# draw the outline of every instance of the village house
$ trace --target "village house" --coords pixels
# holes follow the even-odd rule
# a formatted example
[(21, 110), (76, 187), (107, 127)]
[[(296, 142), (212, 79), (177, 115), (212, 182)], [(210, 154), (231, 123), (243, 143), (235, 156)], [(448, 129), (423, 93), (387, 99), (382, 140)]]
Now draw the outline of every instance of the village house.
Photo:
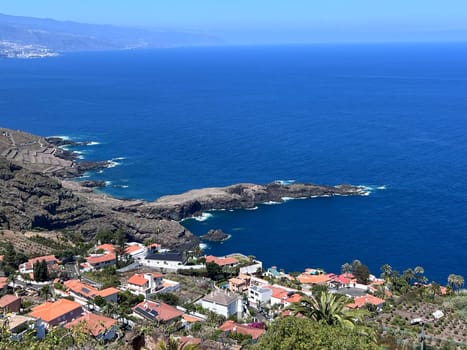
[(112, 287), (100, 290), (82, 282), (79, 280), (69, 280), (64, 282), (64, 286), (68, 289), (68, 293), (72, 296), (78, 301), (85, 303), (90, 300), (92, 300), (97, 296), (104, 298), (108, 302), (112, 302), (117, 303), (118, 299), (118, 294), (120, 290)]
[(54, 255), (49, 255), (47, 256), (42, 256), (30, 259), (26, 262), (20, 265), (19, 266), (19, 272), (22, 274), (29, 274), (33, 273), (33, 265), (42, 261), (45, 261), (49, 270), (58, 268), (57, 267), (60, 262)]
[(163, 278), (162, 274), (158, 273), (147, 273), (143, 274), (135, 274), (131, 276), (128, 280), (126, 285), (124, 288), (128, 290), (132, 293), (138, 295), (142, 295), (147, 297), (151, 294), (153, 294), (157, 291), (163, 288)]
[(226, 257), (228, 256), (222, 257), (217, 257), (210, 255), (205, 257), (206, 261), (206, 263), (214, 263), (222, 267), (233, 267), (239, 264), (239, 260), (233, 257)]
[(140, 317), (146, 319), (150, 321), (169, 322), (181, 319), (183, 312), (169, 305), (162, 302), (155, 302), (146, 300), (133, 307), (133, 312)]
[(196, 303), (201, 305), (202, 307), (222, 316), (228, 318), (233, 315), (237, 315), (237, 319), (241, 319), (243, 315), (243, 305), (241, 297), (237, 294), (223, 291), (217, 289), (206, 295)]
[(319, 269), (313, 269), (309, 268), (305, 270), (305, 272), (300, 274), (297, 278), (298, 281), (303, 284), (314, 285), (328, 285), (331, 281), (335, 279), (336, 275), (331, 273), (329, 274), (325, 273), (323, 270)]
[(355, 297), (354, 302), (347, 305), (347, 308), (352, 309), (361, 308), (367, 304), (373, 305), (374, 306), (379, 310), (383, 307), (385, 300), (372, 295), (368, 294), (363, 296), (357, 297)]
[(265, 331), (264, 329), (252, 327), (247, 325), (240, 324), (231, 320), (226, 320), (218, 329), (228, 334), (231, 333), (236, 333), (251, 336), (253, 340), (257, 340)]
[(81, 316), (83, 312), (82, 306), (78, 303), (67, 299), (60, 299), (54, 302), (46, 302), (33, 308), (29, 315), (30, 316), (35, 318), (40, 319), (45, 323), (46, 327), (54, 326), (60, 324), (65, 324)]
[(102, 268), (106, 266), (116, 265), (116, 254), (114, 253), (106, 253), (102, 254), (93, 254), (87, 257), (86, 258), (87, 264), (82, 267), (87, 267), (93, 269), (98, 269)]
[(134, 242), (130, 242), (132, 243), (128, 243), (126, 249), (125, 247), (124, 254), (125, 254), (129, 256), (135, 260), (139, 260), (144, 258), (146, 256), (147, 252), (147, 251), (146, 247), (142, 244)]
[(21, 308), (21, 298), (18, 297), (14, 295), (8, 294), (3, 296), (0, 299), (0, 308), (4, 310), (7, 310), (7, 312), (19, 312)]
[(85, 331), (89, 334), (100, 340), (108, 341), (114, 339), (117, 334), (117, 320), (107, 317), (101, 315), (97, 315), (93, 313), (87, 313), (82, 316), (72, 321), (65, 325), (65, 329), (66, 328), (70, 329), (76, 326), (80, 326)]
[(228, 280), (229, 284), (229, 289), (231, 292), (240, 293), (241, 293), (247, 290), (248, 288), (248, 284), (247, 280), (239, 277), (233, 277), (235, 278), (231, 278)]
[(287, 307), (293, 303), (300, 300), (300, 296), (296, 290), (276, 285), (272, 286), (265, 287), (271, 289), (272, 293), (270, 301), (271, 306), (278, 305), (283, 307)]
[(255, 286), (253, 285), (248, 288), (248, 299), (249, 303), (256, 307), (261, 306), (259, 305), (264, 305), (270, 302), (273, 291), (269, 288), (265, 287)]
[(115, 253), (116, 252), (116, 248), (113, 244), (105, 243), (106, 244), (101, 244), (95, 247), (95, 251), (103, 251), (101, 252), (107, 254), (111, 253)]
[(184, 265), (186, 261), (186, 256), (181, 252), (173, 252), (169, 251), (171, 252), (148, 253), (144, 259), (141, 259), (141, 264), (148, 267), (157, 269), (161, 271), (177, 271), (180, 266)]

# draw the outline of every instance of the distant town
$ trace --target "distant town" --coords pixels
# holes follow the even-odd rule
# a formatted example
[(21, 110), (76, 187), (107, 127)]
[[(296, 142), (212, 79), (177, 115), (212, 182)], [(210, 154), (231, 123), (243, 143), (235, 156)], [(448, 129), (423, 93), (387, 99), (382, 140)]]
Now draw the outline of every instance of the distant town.
[(0, 58), (13, 58), (28, 59), (49, 57), (58, 56), (58, 53), (40, 45), (27, 44), (23, 44), (16, 42), (4, 41), (0, 41)]

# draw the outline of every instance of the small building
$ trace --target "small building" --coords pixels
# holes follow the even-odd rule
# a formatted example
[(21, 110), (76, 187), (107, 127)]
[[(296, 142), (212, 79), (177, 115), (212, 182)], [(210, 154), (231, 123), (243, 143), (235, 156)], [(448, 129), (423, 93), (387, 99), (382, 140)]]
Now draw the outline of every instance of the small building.
[(246, 325), (240, 324), (231, 320), (227, 320), (217, 329), (221, 330), (226, 333), (236, 333), (251, 336), (253, 340), (257, 340), (265, 331), (264, 329), (253, 327)]
[(354, 300), (354, 302), (347, 305), (347, 308), (352, 309), (360, 308), (367, 304), (370, 304), (374, 306), (378, 309), (381, 309), (385, 301), (382, 299), (372, 295), (368, 294), (363, 296), (357, 297)]
[(49, 255), (45, 256), (42, 256), (30, 259), (26, 262), (20, 265), (19, 266), (19, 270), (21, 274), (28, 274), (33, 273), (33, 268), (34, 264), (39, 263), (37, 262), (45, 261), (49, 269), (55, 269), (58, 265), (61, 262), (53, 255)]
[(250, 286), (248, 289), (248, 301), (252, 304), (256, 306), (264, 305), (270, 302), (273, 292), (270, 288), (257, 286)]
[(82, 316), (72, 321), (65, 325), (65, 328), (71, 329), (76, 326), (80, 326), (89, 334), (100, 340), (106, 341), (111, 340), (115, 338), (117, 333), (117, 320), (107, 317), (101, 315), (97, 315), (93, 313), (87, 313)]
[(181, 266), (185, 264), (186, 260), (185, 255), (181, 252), (176, 252), (168, 251), (170, 252), (148, 253), (145, 258), (141, 260), (141, 264), (148, 267), (155, 268), (162, 270), (168, 270), (175, 271)]
[(19, 312), (21, 308), (21, 298), (18, 297), (14, 295), (9, 294), (2, 296), (0, 299), (0, 308), (5, 309), (9, 312)]
[(97, 246), (95, 248), (96, 251), (102, 251), (107, 254), (111, 253), (115, 253), (116, 251), (116, 247), (112, 244), (105, 243)]
[(201, 305), (202, 307), (222, 316), (228, 318), (233, 315), (237, 314), (237, 318), (241, 319), (243, 315), (243, 305), (241, 297), (237, 294), (223, 291), (217, 289), (200, 299), (197, 303)]
[(222, 267), (233, 267), (239, 264), (239, 260), (233, 257), (226, 257), (228, 256), (222, 257), (217, 257), (210, 255), (205, 257), (206, 261), (206, 263), (214, 263)]
[(147, 255), (147, 251), (146, 247), (142, 244), (134, 242), (132, 242), (127, 244), (127, 246), (124, 251), (125, 254), (132, 257), (134, 260), (138, 260), (143, 258)]
[(267, 288), (271, 289), (272, 293), (270, 302), (271, 306), (280, 305), (284, 307), (288, 306), (294, 302), (299, 301), (301, 297), (296, 290), (276, 285), (272, 286), (267, 286)]
[(227, 281), (229, 282), (229, 289), (232, 293), (233, 292), (241, 293), (248, 289), (247, 281), (245, 279), (239, 278), (231, 278)]
[(155, 302), (146, 300), (133, 307), (133, 311), (139, 316), (150, 321), (171, 322), (180, 319), (184, 313), (174, 307), (169, 305), (162, 302)]
[(83, 312), (82, 306), (78, 303), (67, 299), (60, 299), (54, 302), (46, 302), (33, 308), (29, 315), (37, 319), (41, 319), (47, 327), (54, 326), (60, 324), (65, 324), (81, 316)]
[(93, 269), (99, 269), (105, 267), (103, 266), (115, 265), (116, 263), (116, 254), (114, 253), (108, 253), (104, 254), (94, 254), (87, 257), (86, 256), (86, 260), (89, 266)]

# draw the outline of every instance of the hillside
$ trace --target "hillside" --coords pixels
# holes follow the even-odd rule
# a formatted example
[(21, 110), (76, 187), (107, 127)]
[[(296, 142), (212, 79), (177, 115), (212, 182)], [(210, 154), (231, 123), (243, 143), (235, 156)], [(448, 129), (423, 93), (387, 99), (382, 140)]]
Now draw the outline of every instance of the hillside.
[(167, 31), (153, 29), (121, 27), (106, 25), (83, 24), (74, 22), (5, 15), (0, 13), (0, 45), (8, 43), (15, 43), (23, 45), (33, 45), (59, 52), (65, 52), (115, 50), (137, 48), (156, 48), (190, 46), (209, 45), (218, 44), (220, 40), (212, 36), (198, 33)]

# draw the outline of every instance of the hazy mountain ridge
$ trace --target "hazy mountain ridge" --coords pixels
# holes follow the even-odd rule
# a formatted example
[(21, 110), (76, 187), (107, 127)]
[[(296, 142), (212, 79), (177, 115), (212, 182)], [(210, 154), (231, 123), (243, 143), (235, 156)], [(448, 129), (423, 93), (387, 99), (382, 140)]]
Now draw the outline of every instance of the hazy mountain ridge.
[(210, 45), (221, 43), (219, 39), (209, 35), (195, 33), (168, 31), (162, 31), (147, 29), (119, 27), (108, 25), (98, 25), (27, 17), (13, 16), (0, 14), (0, 41), (12, 42), (27, 45), (38, 45), (55, 51), (64, 52), (102, 50), (112, 50), (145, 47), (152, 48), (187, 46)]

